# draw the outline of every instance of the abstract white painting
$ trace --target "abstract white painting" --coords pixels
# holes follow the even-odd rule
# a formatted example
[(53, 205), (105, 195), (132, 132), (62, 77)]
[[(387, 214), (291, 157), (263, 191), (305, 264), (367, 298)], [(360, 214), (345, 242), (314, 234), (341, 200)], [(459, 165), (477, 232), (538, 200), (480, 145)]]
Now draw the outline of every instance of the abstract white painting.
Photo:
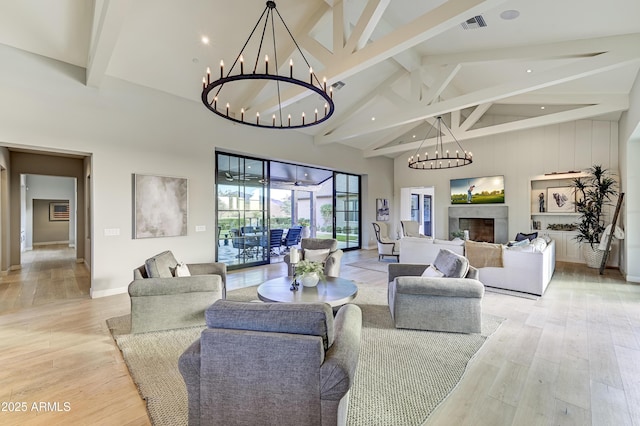
[(134, 179), (135, 203), (134, 238), (149, 238), (179, 236), (187, 236), (188, 198), (188, 184), (186, 178), (167, 177), (135, 174)]

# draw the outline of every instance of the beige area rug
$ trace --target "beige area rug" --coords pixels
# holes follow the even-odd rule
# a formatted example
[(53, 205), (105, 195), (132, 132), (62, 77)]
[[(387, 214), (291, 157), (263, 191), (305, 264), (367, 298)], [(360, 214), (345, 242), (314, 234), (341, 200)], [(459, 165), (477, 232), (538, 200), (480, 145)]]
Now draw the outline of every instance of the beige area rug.
[[(499, 326), (503, 319), (483, 314), (482, 334), (444, 333), (394, 329), (386, 300), (386, 286), (358, 284), (359, 292), (354, 302), (361, 307), (363, 314), (362, 346), (358, 367), (350, 398), (348, 424), (353, 426), (368, 425), (421, 425), (454, 388), (464, 374), (467, 365), (486, 340)], [(201, 327), (135, 335), (127, 334), (129, 317), (125, 316), (108, 320), (108, 324), (121, 351), (134, 381), (147, 404), (149, 415), (154, 425), (187, 425), (187, 407), (186, 388), (177, 367), (177, 359), (187, 346), (199, 337)], [(229, 292), (228, 299), (243, 301), (256, 300), (256, 286)]]
[(388, 273), (388, 265), (391, 263), (398, 263), (395, 259), (385, 259), (381, 260), (373, 259), (360, 261), (346, 264), (358, 268), (372, 270), (380, 272)]

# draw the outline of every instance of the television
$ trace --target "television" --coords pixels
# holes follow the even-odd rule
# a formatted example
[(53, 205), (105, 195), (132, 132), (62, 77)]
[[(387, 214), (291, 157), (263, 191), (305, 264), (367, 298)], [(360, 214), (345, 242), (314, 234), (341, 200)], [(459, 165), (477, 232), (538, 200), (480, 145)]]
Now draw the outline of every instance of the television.
[(450, 179), (451, 199), (451, 204), (486, 204), (505, 203), (504, 182), (504, 176), (491, 176), (486, 177), (455, 179)]

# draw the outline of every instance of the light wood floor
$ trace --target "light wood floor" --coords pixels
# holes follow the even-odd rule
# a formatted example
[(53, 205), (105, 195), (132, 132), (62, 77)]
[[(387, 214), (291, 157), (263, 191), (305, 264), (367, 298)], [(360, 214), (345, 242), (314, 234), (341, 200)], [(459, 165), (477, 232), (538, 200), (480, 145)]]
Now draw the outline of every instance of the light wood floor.
[[(504, 317), (505, 321), (474, 358), (460, 384), (430, 418), (427, 425), (640, 425), (640, 286), (624, 282), (617, 271), (608, 269), (604, 275), (580, 265), (559, 262), (552, 282), (543, 298), (534, 300), (487, 292), (483, 304), (484, 312)], [(128, 295), (119, 295), (97, 299), (87, 297), (87, 269), (60, 253), (36, 250), (21, 271), (14, 271), (0, 280), (0, 425), (62, 424), (149, 425), (145, 407), (105, 324), (105, 319), (129, 313)], [(230, 289), (256, 284), (285, 273), (285, 265), (281, 263), (230, 273), (228, 283)], [(345, 252), (341, 276), (363, 282), (385, 282), (386, 274), (348, 266), (350, 262), (377, 257), (376, 251)], [(59, 259), (40, 263), (39, 256)], [(25, 412), (6, 411), (24, 408), (22, 402), (27, 403)]]

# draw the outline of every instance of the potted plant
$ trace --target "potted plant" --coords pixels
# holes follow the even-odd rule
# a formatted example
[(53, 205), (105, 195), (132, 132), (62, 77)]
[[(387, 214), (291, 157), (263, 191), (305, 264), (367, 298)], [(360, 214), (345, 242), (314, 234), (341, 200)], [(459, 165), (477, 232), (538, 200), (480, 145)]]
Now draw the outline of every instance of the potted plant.
[(310, 236), (310, 220), (306, 218), (302, 218), (298, 219), (298, 226), (299, 224), (302, 228), (301, 235), (302, 238), (309, 238)]
[(605, 206), (612, 205), (614, 197), (618, 196), (617, 183), (611, 172), (600, 165), (594, 165), (586, 171), (587, 175), (573, 179), (571, 184), (576, 196), (576, 211), (581, 215), (577, 225), (577, 234), (575, 239), (583, 244), (583, 253), (588, 266), (594, 268), (600, 267), (604, 251), (597, 249), (605, 227)]
[(322, 264), (323, 263), (306, 260), (302, 260), (296, 264), (296, 268), (295, 270), (296, 276), (300, 277), (300, 281), (304, 287), (312, 287), (318, 284), (319, 280), (324, 278), (324, 268)]

